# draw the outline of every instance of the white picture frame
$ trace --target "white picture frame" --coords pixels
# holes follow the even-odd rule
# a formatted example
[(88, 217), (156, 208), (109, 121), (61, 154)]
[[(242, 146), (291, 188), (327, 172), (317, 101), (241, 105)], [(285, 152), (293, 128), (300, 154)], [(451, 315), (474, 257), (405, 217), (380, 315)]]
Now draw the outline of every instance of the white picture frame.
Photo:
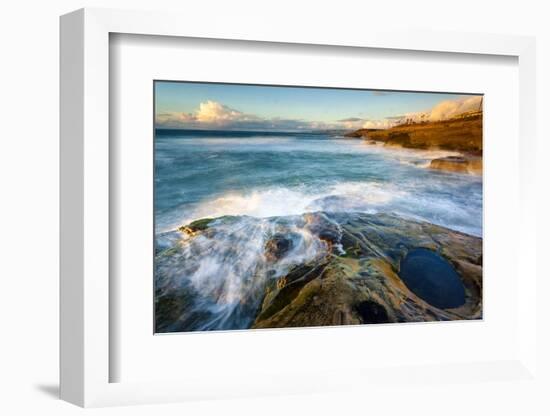
[(485, 378), (522, 380), (536, 377), (536, 283), (537, 275), (534, 246), (536, 225), (536, 191), (534, 187), (535, 163), (535, 43), (534, 38), (500, 35), (425, 32), (406, 30), (402, 32), (341, 27), (336, 35), (312, 24), (307, 31), (291, 26), (282, 31), (279, 24), (257, 26), (253, 24), (234, 27), (231, 22), (206, 28), (199, 19), (179, 14), (95, 9), (82, 9), (61, 17), (61, 296), (60, 319), (61, 398), (83, 407), (180, 401), (200, 398), (252, 396), (264, 394), (332, 391), (345, 388), (340, 382), (344, 374), (360, 385), (370, 385), (388, 373), (401, 375), (399, 368), (372, 370), (367, 374), (343, 369), (334, 371), (321, 380), (311, 373), (289, 381), (284, 374), (273, 375), (267, 382), (234, 383), (222, 391), (213, 389), (209, 380), (203, 379), (138, 383), (110, 382), (109, 367), (115, 358), (109, 348), (110, 268), (109, 237), (110, 207), (109, 108), (109, 35), (115, 33), (155, 36), (183, 37), (346, 47), (435, 52), (439, 53), (500, 55), (516, 57), (519, 63), (519, 114), (520, 214), (518, 218), (518, 270), (523, 271), (517, 296), (519, 328), (517, 355), (507, 360), (475, 362), (466, 364), (442, 363), (438, 366), (428, 365), (402, 371), (417, 380), (434, 380), (443, 370), (453, 377), (465, 380), (473, 373), (483, 373)]

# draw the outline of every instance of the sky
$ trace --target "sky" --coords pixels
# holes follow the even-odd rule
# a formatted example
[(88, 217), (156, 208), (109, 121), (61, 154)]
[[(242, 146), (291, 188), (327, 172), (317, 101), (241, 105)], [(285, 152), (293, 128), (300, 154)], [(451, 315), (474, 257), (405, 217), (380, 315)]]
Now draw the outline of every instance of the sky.
[(407, 119), (418, 120), (435, 120), (447, 118), (457, 114), (478, 109), (482, 96), (476, 95), (383, 91), (250, 85), (234, 84), (155, 81), (155, 123), (157, 128), (241, 130), (305, 131), (331, 129), (387, 128), (400, 123)]

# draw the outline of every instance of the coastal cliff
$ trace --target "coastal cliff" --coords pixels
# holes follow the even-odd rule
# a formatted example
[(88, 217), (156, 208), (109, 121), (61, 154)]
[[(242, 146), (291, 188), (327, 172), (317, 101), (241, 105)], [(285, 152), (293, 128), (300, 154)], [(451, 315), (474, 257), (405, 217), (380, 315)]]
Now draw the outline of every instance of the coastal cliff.
[(394, 145), (406, 148), (421, 149), (438, 149), (462, 151), (480, 155), (482, 152), (482, 114), (472, 116), (439, 121), (419, 123), (405, 124), (400, 125), (387, 129), (360, 129), (350, 133), (346, 134), (346, 137), (361, 137), (365, 139), (384, 142), (387, 145)]
[(482, 113), (457, 117), (447, 120), (405, 124), (386, 129), (360, 129), (346, 134), (345, 137), (356, 138), (361, 138), (370, 142), (380, 142), (387, 146), (393, 146), (411, 149), (459, 151), (464, 157), (460, 158), (448, 158), (433, 161), (429, 168), (463, 173), (480, 174), (482, 162), (481, 158), (483, 150), (482, 135)]

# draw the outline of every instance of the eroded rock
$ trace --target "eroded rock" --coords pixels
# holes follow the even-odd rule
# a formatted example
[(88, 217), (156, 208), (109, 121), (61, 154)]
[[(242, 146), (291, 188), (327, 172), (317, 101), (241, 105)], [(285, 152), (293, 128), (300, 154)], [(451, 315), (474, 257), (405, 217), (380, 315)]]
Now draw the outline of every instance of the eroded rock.
[[(394, 215), (346, 214), (308, 214), (311, 221), (339, 226), (340, 239), (332, 244), (341, 244), (344, 253), (340, 254), (333, 251), (320, 261), (323, 270), (318, 269), (315, 278), (305, 281), (288, 296), (289, 289), (279, 291), (275, 288), (266, 297), (253, 327), (262, 328), (399, 322), (412, 322), (441, 320), (480, 319), (482, 312), (482, 272), (480, 262), (482, 246), (481, 239), (431, 224), (403, 219)], [(440, 258), (459, 281), (454, 281), (462, 291), (462, 298), (450, 303), (438, 302), (437, 293), (427, 300), (425, 296), (420, 296), (408, 287), (399, 274), (403, 259), (420, 249), (433, 254), (434, 258)], [(445, 292), (440, 295), (445, 300), (449, 292), (454, 293), (456, 286), (450, 288), (443, 274), (439, 289)], [(293, 279), (299, 281), (314, 265), (309, 265), (309, 269), (293, 270)], [(427, 271), (427, 280), (432, 279), (432, 289), (438, 290), (437, 284), (433, 286), (433, 276)], [(323, 227), (314, 229), (322, 234)]]
[(449, 157), (439, 158), (432, 160), (429, 167), (432, 169), (442, 170), (460, 173), (464, 173), (476, 175), (482, 174), (482, 158), (475, 156), (447, 156)]

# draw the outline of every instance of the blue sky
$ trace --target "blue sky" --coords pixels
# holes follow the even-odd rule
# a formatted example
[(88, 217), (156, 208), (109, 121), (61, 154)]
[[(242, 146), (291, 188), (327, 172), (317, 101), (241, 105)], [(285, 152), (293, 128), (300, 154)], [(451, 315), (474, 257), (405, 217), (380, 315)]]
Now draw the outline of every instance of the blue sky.
[(400, 117), (416, 114), (427, 114), (435, 107), (443, 102), (462, 102), (472, 97), (467, 95), (428, 93), (333, 89), (319, 88), (281, 87), (229, 84), (195, 83), (156, 81), (155, 85), (156, 127), (222, 129), (297, 130), (332, 128), (346, 128), (373, 127), (389, 127)]

